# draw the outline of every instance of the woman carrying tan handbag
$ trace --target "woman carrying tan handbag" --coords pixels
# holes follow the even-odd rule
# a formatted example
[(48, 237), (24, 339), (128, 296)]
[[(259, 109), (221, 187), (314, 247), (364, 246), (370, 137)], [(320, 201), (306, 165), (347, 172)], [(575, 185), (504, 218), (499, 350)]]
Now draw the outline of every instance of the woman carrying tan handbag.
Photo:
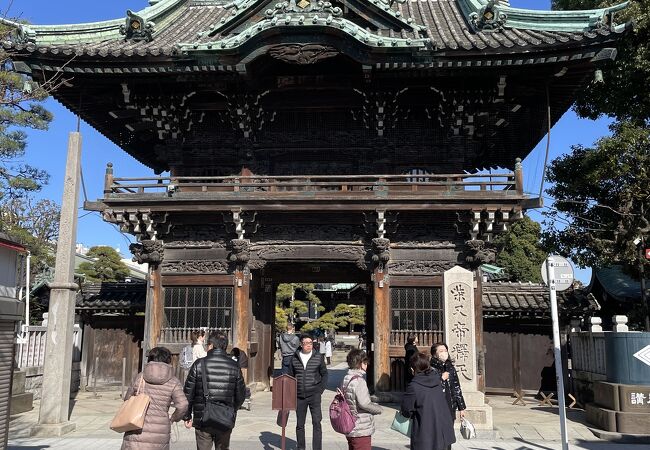
[[(123, 439), (122, 450), (168, 450), (170, 446), (170, 439), (171, 423), (181, 420), (188, 408), (188, 402), (183, 392), (182, 385), (178, 378), (174, 377), (171, 362), (171, 353), (166, 347), (155, 347), (148, 352), (148, 361), (142, 373), (138, 374), (125, 396), (125, 401), (136, 393), (138, 397), (142, 394), (148, 395), (150, 400), (146, 412), (142, 429), (126, 432)], [(169, 417), (169, 410), (172, 400), (175, 407), (173, 414)]]

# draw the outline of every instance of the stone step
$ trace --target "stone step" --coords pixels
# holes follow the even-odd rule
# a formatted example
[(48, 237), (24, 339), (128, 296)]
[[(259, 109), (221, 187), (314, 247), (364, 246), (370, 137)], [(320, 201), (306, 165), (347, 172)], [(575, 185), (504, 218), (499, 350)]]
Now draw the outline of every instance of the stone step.
[(11, 402), (10, 415), (14, 415), (33, 410), (33, 393), (20, 393), (22, 394), (12, 395)]
[(21, 394), (25, 392), (26, 372), (17, 370), (13, 372), (12, 391), (12, 395)]

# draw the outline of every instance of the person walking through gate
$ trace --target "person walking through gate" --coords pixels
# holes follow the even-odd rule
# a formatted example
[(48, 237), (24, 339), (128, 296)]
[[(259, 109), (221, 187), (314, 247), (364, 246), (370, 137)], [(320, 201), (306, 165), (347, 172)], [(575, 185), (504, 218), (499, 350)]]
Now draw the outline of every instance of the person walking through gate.
[(290, 362), (292, 358), (300, 346), (300, 338), (295, 333), (294, 325), (290, 323), (287, 326), (287, 332), (281, 334), (278, 339), (278, 342), (282, 358), (282, 363), (281, 370), (282, 374), (288, 374)]
[[(122, 450), (145, 450), (154, 449), (166, 450), (170, 448), (170, 440), (171, 422), (181, 421), (188, 408), (188, 403), (183, 391), (180, 380), (173, 375), (173, 369), (171, 365), (172, 357), (171, 353), (166, 347), (154, 347), (148, 353), (148, 362), (145, 366), (143, 372), (137, 375), (131, 387), (129, 387), (123, 400), (128, 400), (136, 392), (142, 392), (150, 396), (150, 403), (145, 415), (144, 426), (141, 430), (126, 432), (123, 439)], [(172, 401), (174, 402), (175, 410), (170, 418), (168, 410)], [(142, 389), (138, 388), (142, 379)]]
[(442, 343), (435, 343), (431, 348), (431, 365), (438, 373), (441, 379), (443, 389), (451, 414), (452, 420), (456, 420), (456, 411), (459, 411), (460, 418), (464, 418), (466, 407), (461, 388), (457, 372), (450, 357), (447, 345)]
[(352, 414), (357, 418), (353, 430), (346, 435), (348, 443), (348, 450), (371, 450), (371, 437), (375, 430), (374, 420), (373, 415), (381, 414), (382, 410), (381, 406), (371, 401), (366, 381), (364, 377), (366, 373), (369, 360), (365, 351), (357, 349), (352, 349), (347, 356), (347, 361), (349, 369), (342, 383), (342, 389)]
[(410, 361), (413, 356), (418, 353), (418, 340), (417, 336), (410, 334), (407, 338), (407, 342), (404, 347), (405, 349), (405, 362), (404, 366), (405, 372), (404, 371), (405, 379), (405, 386), (409, 384), (413, 377)]
[(327, 385), (328, 371), (323, 356), (313, 349), (313, 339), (307, 335), (302, 335), (300, 339), (301, 346), (300, 350), (296, 351), (290, 361), (288, 374), (296, 378), (297, 390), (297, 404), (296, 413), (297, 421), (296, 430), (297, 450), (306, 450), (305, 428), (306, 416), (308, 406), (311, 414), (313, 429), (313, 439), (312, 446), (313, 450), (322, 450), (322, 433), (321, 422), (322, 418), (321, 403), (322, 394)]
[(453, 421), (446, 404), (439, 374), (430, 365), (429, 357), (422, 353), (416, 353), (411, 360), (411, 367), (414, 375), (406, 390), (400, 406), (401, 414), (412, 419), (410, 450), (443, 450), (450, 449), (455, 440)]
[[(209, 335), (207, 356), (199, 360), (192, 365), (185, 383), (184, 391), (190, 406), (185, 418), (185, 424), (187, 428), (195, 427), (197, 450), (208, 450), (213, 448), (213, 442), (217, 450), (228, 450), (232, 430), (228, 429), (203, 426), (203, 413), (206, 406), (206, 395), (214, 402), (222, 403), (224, 408), (234, 408), (234, 415), (244, 402), (245, 394), (245, 387), (243, 377), (238, 362), (233, 360), (226, 352), (228, 341), (227, 336), (221, 332), (214, 332)], [(204, 392), (204, 381), (207, 387), (208, 393)]]
[(332, 342), (333, 338), (327, 338), (324, 343), (325, 349), (325, 356), (327, 365), (331, 365), (331, 360), (333, 353)]

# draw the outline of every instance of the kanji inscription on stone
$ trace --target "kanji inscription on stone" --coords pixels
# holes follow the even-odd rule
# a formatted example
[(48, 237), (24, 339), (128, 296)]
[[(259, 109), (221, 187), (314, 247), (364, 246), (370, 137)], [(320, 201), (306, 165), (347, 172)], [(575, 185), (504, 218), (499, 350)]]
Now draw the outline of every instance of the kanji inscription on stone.
[(447, 335), (447, 342), (450, 352), (450, 356), (456, 362), (455, 367), (462, 380), (474, 380), (475, 376), (474, 353), (474, 333), (472, 289), (471, 285), (454, 280), (446, 286), (446, 296), (445, 303)]

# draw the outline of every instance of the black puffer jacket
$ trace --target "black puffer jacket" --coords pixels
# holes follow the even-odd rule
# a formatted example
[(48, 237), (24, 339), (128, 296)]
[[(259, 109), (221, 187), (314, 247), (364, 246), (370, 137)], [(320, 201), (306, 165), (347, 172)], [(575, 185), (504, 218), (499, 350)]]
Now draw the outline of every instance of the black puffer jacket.
[(461, 411), (466, 409), (466, 408), (457, 372), (452, 363), (448, 360), (443, 362), (435, 357), (431, 359), (431, 365), (438, 373), (440, 375), (445, 372), (449, 372), (449, 377), (446, 381), (441, 379), (442, 387), (452, 415), (452, 419), (455, 420), (456, 416), (456, 411)]
[(203, 378), (202, 361), (206, 361), (208, 390), (211, 399), (234, 406), (236, 412), (241, 406), (245, 398), (245, 386), (241, 371), (237, 362), (232, 359), (224, 350), (214, 349), (208, 352), (206, 357), (196, 361), (190, 369), (184, 387), (184, 391), (189, 403), (189, 408), (184, 420), (193, 419), (193, 424), (197, 428), (201, 428), (202, 416), (205, 402), (202, 382)]
[(304, 367), (299, 355), (300, 349), (292, 357), (289, 367), (289, 374), (297, 379), (297, 396), (300, 398), (305, 398), (315, 394), (322, 394), (327, 385), (328, 375), (328, 371), (324, 359), (324, 355), (314, 350), (311, 354), (310, 358), (307, 362), (306, 368)]

